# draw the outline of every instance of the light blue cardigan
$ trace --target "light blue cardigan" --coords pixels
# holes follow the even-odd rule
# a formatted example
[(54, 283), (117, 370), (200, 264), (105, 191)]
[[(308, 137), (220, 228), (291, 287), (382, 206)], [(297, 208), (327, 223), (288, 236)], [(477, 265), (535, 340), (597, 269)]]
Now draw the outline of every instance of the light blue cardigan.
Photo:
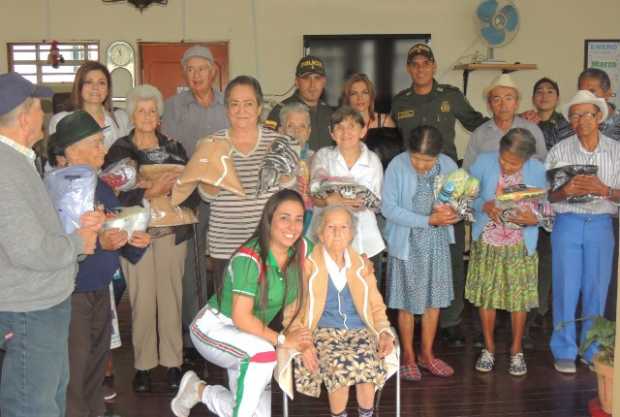
[[(432, 226), (428, 223), (429, 217), (413, 212), (413, 198), (417, 189), (417, 174), (411, 163), (409, 152), (403, 152), (395, 157), (390, 163), (385, 172), (382, 195), (381, 210), (387, 221), (384, 230), (384, 235), (388, 248), (389, 255), (406, 261), (409, 256), (409, 237), (411, 228), (427, 228)], [(447, 174), (457, 169), (457, 166), (452, 159), (441, 153), (438, 157), (441, 174)], [(454, 244), (454, 234), (453, 227), (449, 225), (450, 240)]]
[[(500, 177), (499, 152), (487, 152), (479, 155), (470, 169), (470, 174), (480, 180), (480, 194), (473, 204), (475, 220), (472, 227), (472, 237), (476, 242), (480, 237), (485, 226), (490, 220), (486, 213), (481, 209), (486, 201), (495, 200), (496, 194), (496, 190)], [(524, 165), (522, 169), (523, 177), (523, 181), (528, 185), (540, 188), (546, 188), (545, 166), (539, 161), (534, 159), (529, 159)], [(538, 235), (538, 226), (528, 226), (523, 229), (524, 241), (529, 255), (535, 254), (536, 250)]]

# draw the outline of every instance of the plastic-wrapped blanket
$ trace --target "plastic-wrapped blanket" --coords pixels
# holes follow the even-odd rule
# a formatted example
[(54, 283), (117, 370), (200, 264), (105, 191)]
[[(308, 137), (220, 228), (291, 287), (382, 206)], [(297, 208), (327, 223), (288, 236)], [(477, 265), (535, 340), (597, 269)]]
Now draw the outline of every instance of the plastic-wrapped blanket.
[(269, 151), (265, 156), (261, 164), (258, 175), (258, 180), (256, 192), (257, 196), (275, 186), (281, 183), (283, 178), (294, 178), (298, 175), (300, 159), (299, 157), (298, 144), (294, 139), (287, 136), (282, 136), (275, 139), (272, 143)]
[(332, 193), (338, 193), (342, 198), (349, 199), (354, 199), (361, 198), (363, 201), (363, 207), (371, 209), (375, 209), (379, 207), (381, 202), (380, 197), (376, 195), (370, 190), (366, 186), (356, 183), (354, 179), (349, 177), (332, 177), (318, 174), (313, 182), (311, 186), (311, 195), (315, 197), (323, 199)]
[(554, 215), (550, 205), (546, 199), (546, 193), (544, 189), (528, 186), (524, 184), (518, 184), (503, 189), (501, 194), (497, 196), (496, 201), (497, 206), (502, 209), (501, 219), (504, 225), (510, 228), (516, 229), (524, 227), (522, 225), (511, 222), (510, 219), (521, 210), (531, 210), (538, 220), (538, 224), (546, 230), (551, 231), (554, 219)]
[[(598, 172), (598, 166), (594, 165), (565, 165), (561, 166), (557, 166), (547, 171), (547, 176), (550, 186), (550, 191), (555, 192), (559, 190), (571, 181), (574, 177), (579, 175), (590, 176), (596, 176)], [(600, 196), (592, 194), (586, 194), (588, 195), (575, 196), (571, 196), (566, 199), (566, 202), (571, 203), (585, 203), (601, 198)]]
[(132, 206), (130, 207), (126, 207), (120, 208), (118, 212), (104, 223), (103, 228), (108, 229), (116, 228), (127, 232), (129, 238), (136, 231), (145, 232), (149, 226), (150, 214), (150, 209), (139, 206)]
[(71, 233), (80, 227), (80, 218), (83, 213), (94, 210), (95, 206), (95, 192), (97, 184), (97, 175), (91, 167), (84, 165), (74, 165), (69, 167), (57, 169), (52, 171), (47, 174), (44, 181), (49, 194), (66, 233)]

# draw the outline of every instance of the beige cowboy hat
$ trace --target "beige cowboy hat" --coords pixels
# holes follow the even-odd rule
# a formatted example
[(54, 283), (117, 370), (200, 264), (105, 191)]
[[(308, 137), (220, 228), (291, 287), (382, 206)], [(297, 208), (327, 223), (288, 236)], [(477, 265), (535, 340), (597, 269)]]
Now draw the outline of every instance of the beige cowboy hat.
[(517, 93), (517, 98), (521, 98), (521, 93), (517, 85), (509, 74), (502, 74), (497, 77), (484, 89), (483, 94), (483, 99), (487, 100), (490, 93), (494, 88), (499, 87), (505, 87), (514, 89)]
[(608, 106), (606, 100), (602, 98), (596, 96), (588, 90), (579, 90), (575, 95), (568, 103), (563, 106), (563, 110), (562, 112), (565, 118), (569, 121), (569, 113), (570, 109), (573, 105), (582, 104), (592, 104), (598, 107), (602, 114), (602, 120), (606, 120), (608, 113)]

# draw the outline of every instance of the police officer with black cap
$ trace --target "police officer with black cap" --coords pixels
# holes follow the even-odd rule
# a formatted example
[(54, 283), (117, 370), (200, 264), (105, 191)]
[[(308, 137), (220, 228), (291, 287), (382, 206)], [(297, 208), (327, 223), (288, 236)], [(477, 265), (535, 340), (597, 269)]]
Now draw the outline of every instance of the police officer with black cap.
[(311, 149), (315, 151), (323, 147), (334, 145), (329, 132), (329, 123), (333, 109), (322, 100), (322, 96), (324, 91), (327, 79), (324, 64), (320, 58), (311, 55), (307, 55), (300, 60), (296, 69), (296, 77), (295, 82), (296, 90), (292, 96), (284, 100), (273, 108), (264, 124), (267, 128), (268, 127), (277, 131), (280, 120), (280, 111), (283, 106), (290, 103), (303, 103), (308, 106), (310, 111), (311, 125), (311, 130), (308, 142)]
[[(403, 138), (408, 138), (414, 128), (423, 125), (435, 126), (441, 133), (444, 143), (442, 152), (448, 155), (456, 162), (458, 158), (455, 143), (455, 123), (457, 119), (467, 130), (472, 131), (488, 119), (474, 109), (459, 89), (450, 85), (438, 83), (434, 78), (437, 66), (433, 52), (429, 46), (423, 43), (417, 43), (408, 52), (406, 69), (412, 80), (412, 86), (400, 92), (392, 99), (391, 115), (401, 133)], [(452, 345), (462, 345), (464, 340), (460, 325), (464, 302), (464, 266), (463, 262), (464, 240), (464, 225), (462, 222), (455, 224), (456, 244), (451, 245), (454, 293), (455, 298), (451, 306), (442, 310), (440, 318), (440, 335)]]

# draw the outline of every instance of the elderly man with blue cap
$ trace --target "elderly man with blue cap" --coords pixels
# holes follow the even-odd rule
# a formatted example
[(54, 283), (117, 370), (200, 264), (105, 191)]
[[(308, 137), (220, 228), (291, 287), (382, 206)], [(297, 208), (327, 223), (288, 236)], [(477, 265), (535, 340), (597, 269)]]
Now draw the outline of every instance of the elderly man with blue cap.
[(30, 416), (45, 417), (64, 417), (67, 382), (69, 378), (68, 353), (68, 337), (71, 306), (70, 296), (74, 288), (79, 256), (94, 253), (98, 231), (104, 219), (102, 214), (89, 212), (81, 216), (81, 227), (71, 234), (66, 234), (34, 164), (35, 155), (31, 147), (42, 138), (43, 113), (40, 98), (52, 96), (51, 90), (34, 85), (16, 73), (0, 74), (0, 196), (0, 320), (0, 348), (6, 351), (2, 369), (2, 380), (0, 384), (0, 414), (4, 417)]

